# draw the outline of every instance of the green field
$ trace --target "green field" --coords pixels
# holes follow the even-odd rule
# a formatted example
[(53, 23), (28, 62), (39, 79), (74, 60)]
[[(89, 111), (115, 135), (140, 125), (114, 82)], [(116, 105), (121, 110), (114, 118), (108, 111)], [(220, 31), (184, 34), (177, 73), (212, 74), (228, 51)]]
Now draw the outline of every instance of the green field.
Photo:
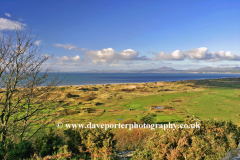
[[(157, 123), (174, 122), (182, 122), (186, 117), (194, 115), (196, 118), (202, 119), (231, 120), (240, 127), (240, 87), (238, 78), (233, 78), (231, 79), (199, 80), (172, 82), (138, 83), (140, 84), (115, 84), (99, 85), (77, 86), (59, 87), (53, 91), (53, 94), (59, 94), (57, 101), (60, 105), (55, 111), (61, 117), (56, 121), (60, 121), (63, 123), (85, 123), (89, 122), (96, 123), (122, 123), (131, 119), (140, 120), (142, 117), (154, 112), (157, 116)], [(164, 107), (161, 109), (154, 108), (157, 106)], [(63, 91), (64, 94), (60, 94), (59, 90)]]

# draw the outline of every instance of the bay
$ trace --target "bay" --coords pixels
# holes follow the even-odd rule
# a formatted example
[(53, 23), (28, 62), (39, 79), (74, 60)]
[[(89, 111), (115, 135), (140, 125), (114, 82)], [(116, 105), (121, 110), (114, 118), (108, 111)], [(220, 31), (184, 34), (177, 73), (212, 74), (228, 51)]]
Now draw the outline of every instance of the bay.
[[(203, 79), (210, 79), (223, 78), (227, 78), (240, 77), (240, 74), (206, 74), (184, 73), (58, 73), (59, 75), (59, 80), (63, 79), (63, 81), (58, 85), (60, 86), (73, 85), (88, 85), (93, 84), (91, 85), (102, 84), (107, 84), (126, 83), (145, 83), (149, 82), (170, 81), (188, 80)], [(57, 73), (52, 73), (50, 74), (54, 75)]]

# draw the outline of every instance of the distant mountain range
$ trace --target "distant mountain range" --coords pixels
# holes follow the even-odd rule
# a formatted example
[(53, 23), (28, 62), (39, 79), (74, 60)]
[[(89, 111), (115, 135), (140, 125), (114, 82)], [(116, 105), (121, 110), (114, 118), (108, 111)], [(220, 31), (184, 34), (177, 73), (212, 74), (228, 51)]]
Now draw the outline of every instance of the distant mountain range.
[(206, 67), (204, 68), (203, 68), (195, 70), (196, 71), (207, 72), (211, 71), (212, 72), (227, 72), (236, 71), (240, 71), (240, 67), (234, 67), (222, 68), (216, 67), (218, 68)]
[(155, 69), (141, 70), (91, 70), (86, 72), (89, 73), (240, 73), (240, 67), (233, 67), (221, 68), (217, 67), (215, 68), (211, 67), (207, 67), (194, 70), (190, 69), (191, 70), (177, 70), (170, 67), (162, 67), (160, 68)]

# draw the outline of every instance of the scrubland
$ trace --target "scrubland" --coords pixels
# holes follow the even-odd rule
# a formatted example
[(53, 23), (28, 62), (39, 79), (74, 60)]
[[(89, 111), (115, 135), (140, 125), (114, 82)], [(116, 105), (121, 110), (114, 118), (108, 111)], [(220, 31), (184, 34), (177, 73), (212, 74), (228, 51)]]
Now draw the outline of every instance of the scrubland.
[[(50, 110), (55, 119), (48, 124), (38, 135), (29, 141), (12, 142), (11, 140), (6, 143), (6, 146), (0, 146), (0, 158), (5, 159), (22, 159), (26, 158), (35, 159), (93, 159), (97, 160), (104, 159), (119, 159), (117, 153), (121, 151), (130, 150), (135, 151), (131, 159), (157, 160), (160, 159), (166, 160), (181, 159), (206, 159), (210, 160), (223, 158), (230, 150), (236, 149), (240, 141), (240, 78), (229, 78), (227, 79), (193, 80), (170, 82), (163, 82), (116, 84), (94, 85), (72, 86), (64, 86), (52, 87), (47, 97), (51, 102), (46, 101), (43, 105), (50, 106), (57, 106), (48, 110), (43, 110), (42, 115)], [(196, 122), (200, 123), (201, 129), (169, 129), (165, 130), (159, 129), (136, 129), (128, 130), (128, 128), (114, 129), (75, 129), (57, 128), (56, 124), (60, 122), (67, 124), (88, 124), (89, 122), (97, 124), (132, 124), (135, 122), (139, 124), (148, 123), (164, 124), (169, 122), (174, 123), (192, 124)]]
[[(240, 111), (239, 107), (240, 103), (240, 82), (238, 78), (234, 78), (232, 79), (195, 80), (171, 82), (134, 83), (126, 84), (85, 85), (83, 86), (64, 86), (55, 88), (52, 92), (53, 96), (57, 96), (56, 103), (60, 103), (56, 109), (55, 113), (62, 116), (57, 120), (66, 123), (86, 123), (90, 122), (95, 123), (120, 123), (132, 119), (138, 121), (144, 116), (153, 113), (157, 115), (157, 123), (172, 122), (182, 122), (185, 118), (193, 115), (200, 119), (231, 120), (240, 127)], [(157, 109), (156, 106), (163, 107), (162, 109)]]

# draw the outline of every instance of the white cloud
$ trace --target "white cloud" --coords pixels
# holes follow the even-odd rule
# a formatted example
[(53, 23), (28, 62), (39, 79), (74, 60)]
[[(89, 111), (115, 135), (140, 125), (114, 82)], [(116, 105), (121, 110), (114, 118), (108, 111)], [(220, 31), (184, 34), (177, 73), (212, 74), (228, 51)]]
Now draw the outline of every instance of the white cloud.
[(12, 30), (24, 28), (25, 25), (26, 27), (26, 24), (21, 23), (17, 21), (13, 21), (8, 19), (2, 18), (0, 18), (0, 30)]
[(54, 44), (55, 47), (58, 47), (63, 48), (69, 50), (81, 51), (85, 51), (88, 49), (82, 48), (78, 48), (78, 47), (71, 44)]
[(197, 60), (206, 59), (208, 49), (205, 47), (200, 47), (202, 48), (198, 48), (189, 50), (188, 58), (189, 57), (191, 59)]
[(139, 57), (138, 58), (139, 54), (138, 52), (131, 49), (127, 49), (125, 50), (124, 50), (119, 53), (120, 57), (120, 59), (125, 60), (145, 60), (145, 57)]
[(83, 48), (78, 48), (78, 47), (71, 44), (54, 44), (55, 47), (58, 47), (63, 48), (68, 50), (83, 51), (84, 51), (85, 58), (91, 59), (92, 62), (97, 63), (107, 63), (115, 61), (128, 60), (147, 60), (149, 59), (145, 56), (142, 56), (140, 57), (138, 52), (131, 49), (127, 49), (120, 52), (115, 51), (114, 49), (110, 48), (99, 50), (90, 50)]
[(139, 55), (138, 52), (131, 49), (127, 49), (122, 51), (118, 54), (122, 57), (122, 59), (128, 60), (138, 56)]
[(12, 16), (8, 13), (6, 13), (4, 14), (8, 17), (10, 17)]
[(153, 61), (162, 60), (184, 60), (186, 57), (187, 53), (186, 51), (182, 51), (176, 50), (174, 51), (170, 54), (166, 52), (154, 53), (153, 54), (157, 56), (155, 57), (152, 58)]
[(240, 57), (231, 53), (230, 51), (224, 52), (226, 51), (220, 51), (216, 52), (210, 52), (209, 54), (211, 55), (211, 59), (213, 59), (217, 61), (224, 60), (235, 60), (239, 61), (240, 59)]
[(77, 61), (81, 60), (80, 59), (80, 56), (76, 55), (75, 57), (70, 57), (71, 60), (76, 62)]
[(157, 55), (151, 59), (154, 61), (161, 60), (182, 60), (186, 59), (195, 60), (202, 60), (212, 62), (212, 61), (231, 60), (236, 61), (240, 61), (240, 56), (238, 56), (233, 54), (229, 51), (226, 52), (224, 51), (208, 52), (208, 48), (204, 47), (199, 47), (201, 48), (191, 49), (188, 51), (181, 51), (177, 50), (173, 52), (170, 54), (166, 52), (154, 53), (152, 54)]
[(35, 45), (39, 46), (42, 40), (39, 40), (34, 42), (35, 44)]
[(149, 59), (144, 56), (139, 57), (139, 53), (138, 52), (131, 49), (127, 49), (120, 52), (118, 52), (111, 48), (106, 48), (108, 49), (96, 50), (91, 50), (84, 53), (85, 57), (88, 58), (93, 59), (91, 60), (95, 63), (101, 62), (105, 63), (106, 62), (108, 63), (113, 61), (130, 60), (147, 60)]
[(55, 57), (61, 62), (70, 61), (74, 62), (78, 62), (80, 60), (80, 56), (78, 55), (74, 56), (76, 57), (69, 57), (65, 56), (61, 57)]

